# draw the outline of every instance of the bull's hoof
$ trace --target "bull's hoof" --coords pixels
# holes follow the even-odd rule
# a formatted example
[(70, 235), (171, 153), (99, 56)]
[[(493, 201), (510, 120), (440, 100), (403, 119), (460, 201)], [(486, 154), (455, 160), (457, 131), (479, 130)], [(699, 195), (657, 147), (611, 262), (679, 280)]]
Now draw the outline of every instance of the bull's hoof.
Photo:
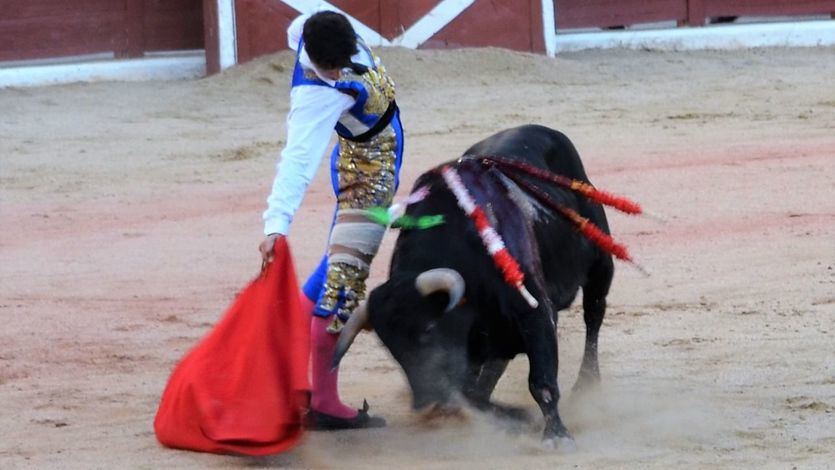
[(545, 449), (552, 450), (557, 450), (564, 453), (574, 453), (577, 449), (577, 445), (573, 438), (569, 436), (557, 436), (549, 438), (543, 438), (542, 444)]

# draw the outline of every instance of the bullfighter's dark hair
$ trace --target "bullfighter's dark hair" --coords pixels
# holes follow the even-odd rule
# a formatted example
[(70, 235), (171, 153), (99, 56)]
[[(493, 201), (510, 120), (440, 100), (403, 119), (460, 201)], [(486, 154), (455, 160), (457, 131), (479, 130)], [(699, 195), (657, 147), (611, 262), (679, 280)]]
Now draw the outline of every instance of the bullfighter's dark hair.
[(352, 26), (344, 15), (329, 11), (323, 11), (315, 14), (306, 20), (303, 29), (303, 35), (304, 47), (313, 63), (318, 67), (325, 70), (334, 69), (339, 69), (351, 66), (351, 57), (358, 52), (356, 34)]

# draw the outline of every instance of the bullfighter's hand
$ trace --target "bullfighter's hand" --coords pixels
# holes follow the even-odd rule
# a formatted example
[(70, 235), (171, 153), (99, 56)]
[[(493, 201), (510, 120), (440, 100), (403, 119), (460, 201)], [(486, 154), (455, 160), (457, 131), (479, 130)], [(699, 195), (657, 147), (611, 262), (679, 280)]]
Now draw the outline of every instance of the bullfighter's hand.
[(278, 233), (274, 233), (266, 236), (264, 240), (260, 243), (259, 248), (264, 263), (269, 263), (273, 261), (274, 255), (274, 246), (277, 240), (278, 240), (284, 236)]

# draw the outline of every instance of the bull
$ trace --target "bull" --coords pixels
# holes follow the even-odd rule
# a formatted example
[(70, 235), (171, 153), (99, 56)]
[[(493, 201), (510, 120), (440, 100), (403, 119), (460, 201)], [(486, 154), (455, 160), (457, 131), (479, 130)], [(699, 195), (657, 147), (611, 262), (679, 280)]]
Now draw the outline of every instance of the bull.
[(614, 269), (612, 256), (581, 235), (575, 224), (541, 204), (522, 188), (534, 185), (537, 190), (589, 220), (606, 233), (610, 232), (603, 207), (567, 189), (522, 176), (511, 180), (495, 168), (481, 164), (475, 156), (489, 155), (520, 162), (588, 183), (588, 179), (576, 149), (564, 134), (546, 127), (529, 125), (498, 132), (470, 147), (461, 159), (445, 164), (460, 171), (469, 187), (525, 273), (527, 289), (539, 301), (535, 309), (504, 279), (486, 250), (472, 221), (462, 212), (453, 193), (447, 188), (437, 168), (420, 176), (414, 186), (430, 190), (424, 199), (407, 206), (406, 215), (415, 217), (442, 214), (446, 223), (427, 230), (402, 230), (394, 248), (388, 280), (371, 292), (366, 303), (355, 312), (341, 334), (334, 361), (337, 365), (361, 329), (373, 329), (404, 371), (411, 389), (414, 409), (447, 404), (462, 396), (474, 407), (517, 418), (522, 411), (490, 401), (492, 393), (510, 359), (523, 352), (529, 360), (528, 388), (544, 417), (543, 440), (550, 446), (573, 447), (573, 440), (558, 413), (558, 353), (556, 329), (557, 313), (571, 305), (581, 287), (583, 291), (583, 315), (586, 329), (584, 354), (574, 390), (584, 389), (599, 382), (598, 339)]

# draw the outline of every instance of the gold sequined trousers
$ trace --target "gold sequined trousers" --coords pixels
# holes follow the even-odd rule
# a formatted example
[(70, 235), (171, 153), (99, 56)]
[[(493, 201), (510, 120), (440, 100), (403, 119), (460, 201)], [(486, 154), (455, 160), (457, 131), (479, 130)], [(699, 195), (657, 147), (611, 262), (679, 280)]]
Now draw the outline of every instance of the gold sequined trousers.
[(336, 173), (337, 199), (337, 209), (329, 240), (327, 269), (322, 294), (319, 298), (316, 310), (319, 315), (335, 314), (330, 330), (334, 332), (339, 331), (352, 312), (365, 297), (370, 264), (379, 247), (385, 228), (370, 221), (364, 214), (364, 210), (375, 207), (390, 207), (396, 190), (398, 143), (395, 127), (391, 124), (376, 136), (366, 142), (355, 142), (340, 137), (338, 156), (332, 164)]

